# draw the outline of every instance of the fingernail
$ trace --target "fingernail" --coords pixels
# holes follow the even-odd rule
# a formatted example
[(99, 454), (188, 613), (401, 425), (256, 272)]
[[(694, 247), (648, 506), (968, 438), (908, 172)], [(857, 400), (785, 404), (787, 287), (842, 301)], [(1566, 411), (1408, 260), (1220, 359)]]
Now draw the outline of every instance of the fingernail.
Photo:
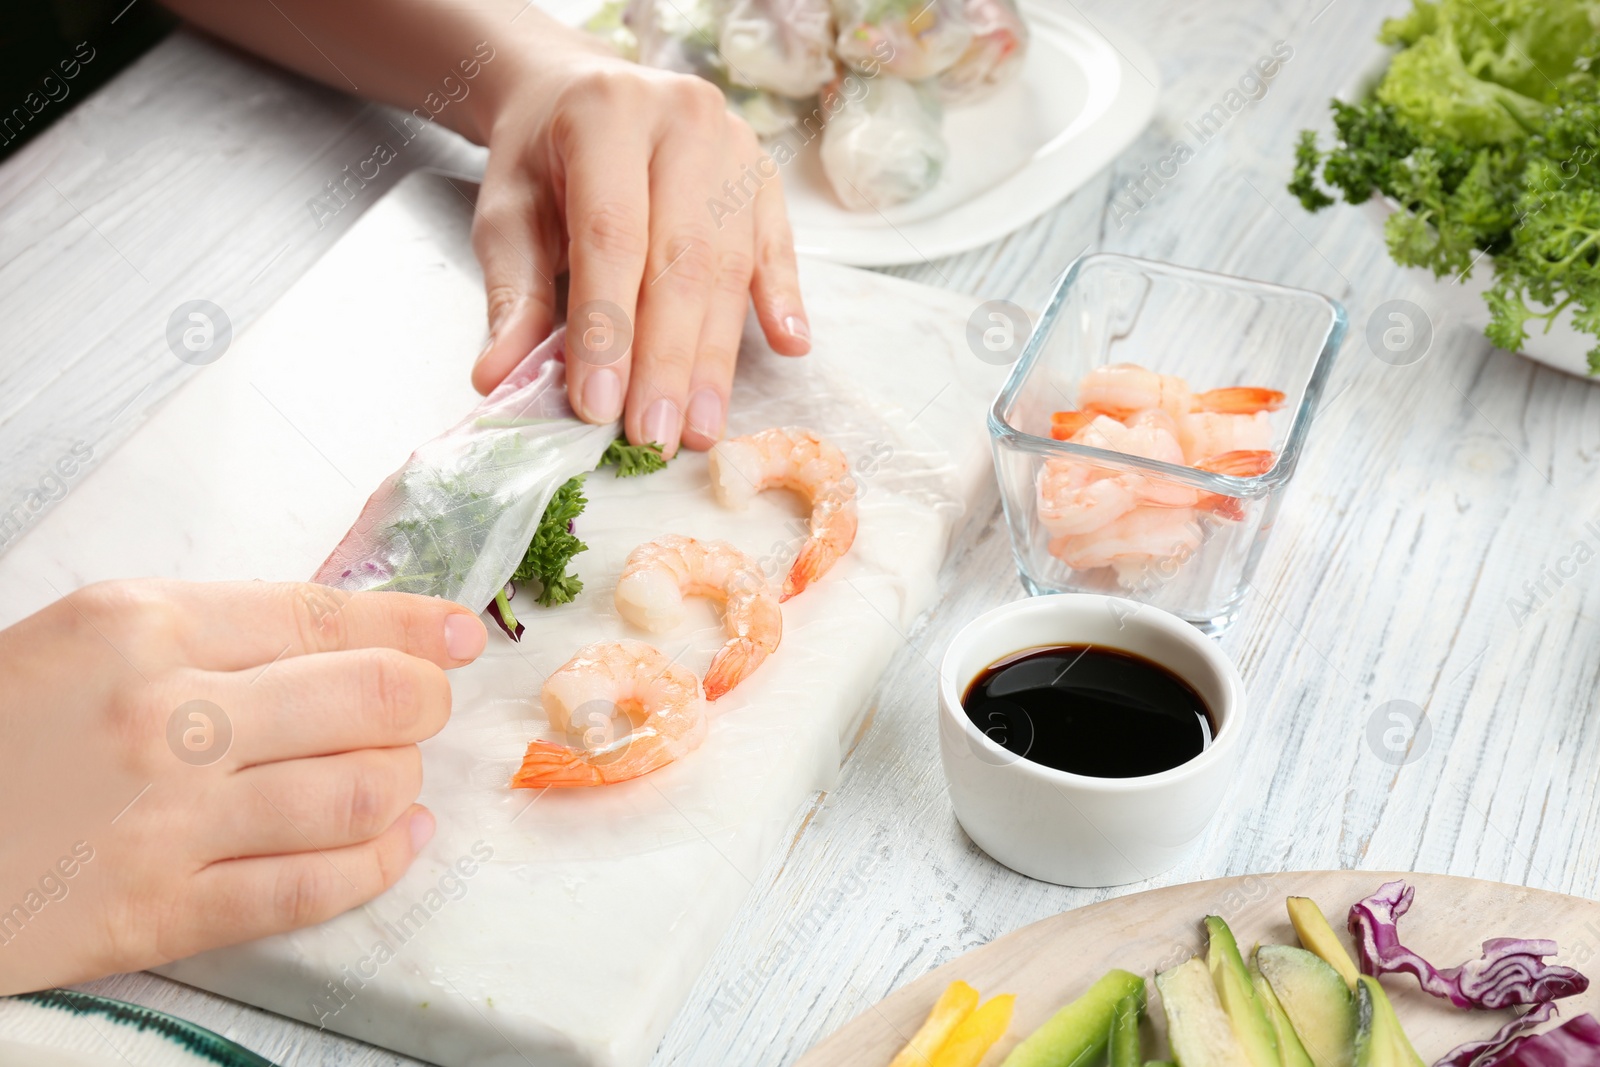
[(676, 450), (682, 425), (682, 417), (677, 406), (663, 397), (650, 405), (645, 414), (642, 427), (645, 440), (659, 444), (666, 455), (671, 456)]
[(466, 662), (476, 659), (486, 647), (487, 630), (477, 618), (458, 613), (447, 616), (444, 625), (444, 635), (447, 654), (454, 660)]
[(783, 326), (790, 335), (801, 340), (809, 341), (811, 337), (808, 324), (802, 317), (790, 315), (783, 320)]
[(688, 427), (706, 438), (715, 440), (720, 438), (724, 424), (724, 413), (722, 399), (716, 391), (710, 388), (702, 388), (692, 396), (687, 413), (687, 421)]
[(436, 828), (436, 821), (432, 813), (425, 809), (420, 809), (411, 816), (409, 828), (411, 843), (414, 854), (419, 853), (434, 835)]
[(622, 404), (621, 383), (616, 372), (608, 368), (601, 368), (591, 372), (583, 388), (583, 402), (586, 416), (593, 422), (608, 422), (617, 418), (621, 411)]

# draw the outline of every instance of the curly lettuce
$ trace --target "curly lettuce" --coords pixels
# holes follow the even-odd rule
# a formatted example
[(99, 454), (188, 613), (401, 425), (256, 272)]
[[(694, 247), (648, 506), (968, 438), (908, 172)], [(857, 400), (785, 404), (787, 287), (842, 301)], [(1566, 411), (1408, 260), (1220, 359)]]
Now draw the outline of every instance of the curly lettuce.
[[(1530, 329), (1546, 328), (1570, 308), (1577, 329), (1600, 336), (1600, 92), (1591, 69), (1600, 47), (1600, 0), (1415, 0), (1411, 12), (1385, 22), (1379, 39), (1399, 48), (1371, 97), (1358, 103), (1333, 102), (1335, 145), (1324, 153), (1311, 130), (1300, 134), (1289, 190), (1312, 212), (1335, 202), (1321, 182), (1355, 204), (1381, 193), (1399, 205), (1386, 224), (1387, 245), (1396, 262), (1452, 277), (1468, 277), (1475, 262), (1491, 256), (1497, 279), (1484, 298), (1493, 316), (1485, 334), (1497, 345), (1513, 350), (1525, 344)], [(1592, 373), (1600, 374), (1599, 343), (1588, 353)]]

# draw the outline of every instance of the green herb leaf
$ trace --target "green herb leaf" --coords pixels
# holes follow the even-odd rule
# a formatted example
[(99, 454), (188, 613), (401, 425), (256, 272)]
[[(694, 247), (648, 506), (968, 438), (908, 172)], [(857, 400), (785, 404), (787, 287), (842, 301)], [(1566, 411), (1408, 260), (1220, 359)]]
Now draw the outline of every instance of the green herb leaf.
[(581, 475), (571, 479), (558, 488), (542, 516), (525, 556), (513, 575), (513, 580), (520, 582), (538, 581), (542, 585), (536, 601), (545, 607), (571, 602), (582, 589), (582, 581), (566, 571), (574, 555), (586, 550), (588, 546), (572, 533), (572, 523), (588, 503), (581, 490), (585, 476)]
[(655, 442), (651, 442), (636, 446), (629, 444), (625, 437), (620, 437), (607, 447), (596, 468), (615, 464), (617, 477), (630, 477), (651, 473), (665, 468), (667, 461), (663, 454), (663, 447)]
[[(514, 573), (513, 580), (519, 582), (537, 581), (541, 588), (535, 600), (544, 607), (572, 602), (584, 587), (580, 578), (567, 572), (572, 559), (589, 547), (573, 533), (573, 524), (589, 502), (582, 492), (585, 475), (580, 475), (563, 484), (553, 496), (542, 517), (523, 560)], [(596, 468), (615, 465), (617, 477), (633, 477), (663, 469), (667, 463), (660, 445), (652, 443), (637, 446), (629, 445), (625, 438), (619, 438), (607, 447)]]
[[(1379, 193), (1400, 204), (1385, 226), (1391, 256), (1400, 264), (1428, 268), (1440, 277), (1463, 275), (1490, 256), (1496, 280), (1484, 297), (1492, 316), (1486, 334), (1496, 345), (1515, 350), (1569, 309), (1576, 329), (1600, 336), (1600, 163), (1595, 146), (1600, 132), (1600, 40), (1593, 31), (1593, 0), (1415, 0), (1411, 14), (1385, 22), (1380, 40), (1401, 47), (1370, 99), (1354, 104), (1333, 102), (1335, 143), (1322, 153), (1311, 130), (1300, 135), (1289, 189), (1311, 211), (1330, 203), (1316, 175), (1356, 205)], [(1600, 374), (1599, 344), (1590, 353), (1591, 369)]]

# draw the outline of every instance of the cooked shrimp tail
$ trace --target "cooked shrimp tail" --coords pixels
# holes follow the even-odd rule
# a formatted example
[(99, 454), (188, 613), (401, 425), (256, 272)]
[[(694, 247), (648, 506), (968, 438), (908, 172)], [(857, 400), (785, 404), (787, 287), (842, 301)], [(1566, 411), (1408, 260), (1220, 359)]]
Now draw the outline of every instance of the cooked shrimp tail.
[(1052, 413), (1050, 435), (1054, 440), (1065, 441), (1069, 440), (1095, 418), (1098, 412), (1083, 410), (1065, 410)]
[(813, 512), (810, 538), (804, 543), (785, 580), (779, 601), (786, 601), (801, 592), (830, 569), (850, 548), (857, 533), (858, 519), (854, 504), (852, 486), (851, 497), (843, 501), (820, 501)]
[[(1253, 477), (1264, 474), (1272, 468), (1277, 458), (1277, 453), (1269, 450), (1236, 450), (1216, 455), (1196, 465), (1199, 469), (1237, 477)], [(1245, 517), (1243, 502), (1240, 498), (1219, 494), (1209, 493), (1202, 496), (1197, 506), (1224, 519), (1239, 521)]]
[(1234, 414), (1252, 414), (1259, 411), (1277, 411), (1282, 407), (1286, 395), (1281, 391), (1255, 387), (1226, 387), (1209, 390), (1195, 395), (1195, 410)]
[(705, 694), (707, 701), (717, 701), (768, 657), (770, 650), (759, 643), (748, 638), (736, 638), (726, 643), (714, 656), (703, 680)]
[(1276, 461), (1276, 453), (1269, 450), (1234, 450), (1213, 456), (1196, 465), (1201, 470), (1239, 477), (1253, 477), (1266, 473)]
[(521, 767), (513, 778), (512, 788), (557, 788), (588, 787), (612, 784), (644, 775), (674, 760), (677, 756), (664, 745), (649, 743), (654, 739), (634, 733), (601, 749), (589, 750), (572, 748), (544, 740), (530, 741)]

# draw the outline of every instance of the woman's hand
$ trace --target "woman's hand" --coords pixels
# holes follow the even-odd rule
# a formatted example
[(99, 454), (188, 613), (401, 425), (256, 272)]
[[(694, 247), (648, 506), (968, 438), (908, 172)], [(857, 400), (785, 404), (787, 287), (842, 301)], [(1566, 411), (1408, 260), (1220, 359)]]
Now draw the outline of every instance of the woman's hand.
[(540, 20), (537, 51), (521, 55), (502, 48), (485, 74), (496, 79), (479, 100), (478, 129), (486, 132), (490, 156), (474, 219), (473, 241), (486, 277), (491, 336), (473, 371), (474, 385), (487, 393), (551, 330), (556, 318), (556, 276), (569, 268), (567, 360), (571, 404), (584, 419), (602, 423), (622, 416), (631, 443), (659, 442), (670, 457), (680, 445), (708, 449), (723, 432), (737, 353), (750, 298), (771, 348), (795, 356), (809, 351), (809, 335), (777, 167), (742, 120), (728, 113), (720, 90), (700, 78), (641, 67), (612, 56), (603, 46), (532, 12)]
[(212, 32), (333, 86), (395, 104), (428, 121), (430, 116), (491, 149), (474, 222), (473, 242), (486, 277), (490, 338), (472, 371), (475, 387), (487, 393), (555, 326), (557, 277), (568, 271), (568, 389), (574, 409), (593, 423), (623, 417), (629, 441), (707, 449), (722, 433), (739, 341), (751, 297), (768, 344), (779, 354), (803, 355), (810, 341), (777, 167), (743, 121), (728, 115), (720, 91), (702, 79), (629, 64), (593, 36), (565, 26), (524, 0), (162, 0), (167, 6)]
[(0, 633), (0, 910), (0, 995), (156, 965), (203, 950), (316, 923), (367, 901), (394, 883), (434, 832), (433, 816), (414, 802), (422, 779), (417, 742), (438, 732), (450, 713), (450, 689), (442, 670), (473, 661), (486, 644), (483, 625), (470, 611), (444, 601), (398, 593), (345, 594), (309, 584), (205, 584), (148, 581), (105, 583), (85, 588)]

